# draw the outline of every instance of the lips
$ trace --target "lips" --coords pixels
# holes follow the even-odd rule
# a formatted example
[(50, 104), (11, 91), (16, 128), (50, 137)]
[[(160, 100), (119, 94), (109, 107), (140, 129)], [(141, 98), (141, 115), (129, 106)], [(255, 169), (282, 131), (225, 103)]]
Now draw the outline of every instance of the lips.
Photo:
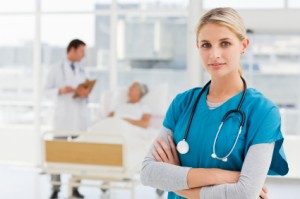
[(213, 63), (211, 64), (208, 65), (215, 66), (224, 65), (226, 63)]
[(216, 62), (214, 63), (208, 64), (209, 66), (215, 69), (219, 69), (220, 68), (224, 65), (226, 64), (224, 63), (220, 63)]

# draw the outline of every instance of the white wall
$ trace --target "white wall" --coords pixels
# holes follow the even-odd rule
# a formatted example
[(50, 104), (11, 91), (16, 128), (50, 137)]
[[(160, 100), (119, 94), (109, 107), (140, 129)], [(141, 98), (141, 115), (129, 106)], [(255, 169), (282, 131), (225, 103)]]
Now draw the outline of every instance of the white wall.
[(39, 153), (41, 149), (37, 149), (37, 137), (33, 127), (31, 128), (27, 126), (22, 126), (18, 125), (13, 127), (7, 128), (9, 127), (0, 127), (0, 163), (9, 164), (35, 165), (37, 165), (39, 158)]

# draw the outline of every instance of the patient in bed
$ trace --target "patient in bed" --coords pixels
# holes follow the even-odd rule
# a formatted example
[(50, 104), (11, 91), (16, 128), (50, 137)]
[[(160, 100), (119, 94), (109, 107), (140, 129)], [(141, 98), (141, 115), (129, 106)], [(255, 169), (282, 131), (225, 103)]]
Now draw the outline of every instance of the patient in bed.
[(128, 92), (128, 101), (120, 104), (115, 107), (113, 111), (109, 113), (109, 117), (114, 117), (123, 119), (134, 125), (144, 128), (148, 128), (149, 122), (151, 118), (151, 112), (149, 107), (141, 102), (142, 97), (146, 95), (148, 91), (148, 87), (144, 84), (142, 84), (138, 82), (135, 82), (129, 87)]
[[(162, 85), (155, 87), (153, 86), (149, 92), (146, 86), (138, 82), (134, 82), (128, 89), (120, 90), (117, 92), (112, 92), (108, 91), (106, 96), (104, 92), (100, 104), (100, 115), (101, 119), (88, 128), (88, 131), (77, 138), (78, 141), (100, 143), (124, 143), (123, 148), (126, 153), (124, 157), (124, 170), (119, 174), (128, 179), (140, 170), (142, 161), (147, 153), (149, 148), (159, 132), (159, 129), (161, 125), (161, 115), (163, 115), (166, 109), (164, 105), (166, 104), (167, 88), (166, 86)], [(103, 189), (102, 198), (109, 198), (109, 191)], [(102, 173), (109, 176), (109, 171)]]
[[(80, 136), (79, 140), (83, 141), (96, 142), (104, 142), (110, 140), (107, 138), (120, 138), (124, 139), (126, 143), (131, 143), (126, 146), (126, 151), (132, 151), (127, 156), (128, 160), (126, 166), (128, 173), (131, 173), (137, 170), (140, 166), (140, 161), (136, 161), (140, 158), (138, 157), (143, 157), (146, 153), (148, 148), (156, 136), (157, 135), (156, 131), (147, 128), (149, 125), (150, 120), (152, 116), (149, 106), (140, 100), (148, 93), (148, 87), (145, 85), (138, 82), (132, 83), (127, 92), (127, 100), (125, 100), (112, 107), (106, 119), (102, 119), (89, 128), (87, 133), (81, 136)], [(101, 198), (108, 198), (109, 193), (106, 189), (102, 189), (103, 193)], [(138, 148), (140, 150), (135, 150)]]

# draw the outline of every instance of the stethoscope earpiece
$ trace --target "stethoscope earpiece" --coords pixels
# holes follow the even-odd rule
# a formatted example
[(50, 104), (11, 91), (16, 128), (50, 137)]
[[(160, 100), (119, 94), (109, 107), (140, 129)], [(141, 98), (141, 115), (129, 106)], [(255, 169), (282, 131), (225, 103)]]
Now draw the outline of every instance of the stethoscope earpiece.
[(214, 159), (222, 160), (223, 162), (227, 162), (228, 160), (228, 158), (226, 157), (220, 158), (214, 153), (210, 155), (212, 156), (211, 157)]

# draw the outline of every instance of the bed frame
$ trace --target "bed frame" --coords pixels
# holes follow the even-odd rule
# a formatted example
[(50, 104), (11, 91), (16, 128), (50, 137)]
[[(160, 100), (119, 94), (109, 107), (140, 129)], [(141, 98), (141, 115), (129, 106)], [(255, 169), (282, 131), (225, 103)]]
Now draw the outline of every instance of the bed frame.
[[(44, 134), (42, 142), (43, 144), (43, 161), (42, 168), (43, 172), (50, 174), (71, 174), (72, 176), (68, 183), (68, 197), (71, 197), (72, 192), (72, 188), (80, 186), (90, 186), (107, 189), (129, 189), (131, 192), (131, 199), (134, 199), (135, 192), (134, 194), (135, 187), (139, 182), (139, 178), (125, 171), (125, 154), (122, 140), (115, 143), (90, 143), (71, 140), (71, 136), (83, 134), (84, 132), (65, 132), (49, 131)], [(84, 179), (102, 181), (107, 183), (101, 185), (95, 185), (80, 183), (77, 182)], [(49, 139), (49, 134), (53, 137), (68, 137), (68, 140), (63, 140)], [(52, 185), (60, 185), (62, 182), (51, 181)]]

